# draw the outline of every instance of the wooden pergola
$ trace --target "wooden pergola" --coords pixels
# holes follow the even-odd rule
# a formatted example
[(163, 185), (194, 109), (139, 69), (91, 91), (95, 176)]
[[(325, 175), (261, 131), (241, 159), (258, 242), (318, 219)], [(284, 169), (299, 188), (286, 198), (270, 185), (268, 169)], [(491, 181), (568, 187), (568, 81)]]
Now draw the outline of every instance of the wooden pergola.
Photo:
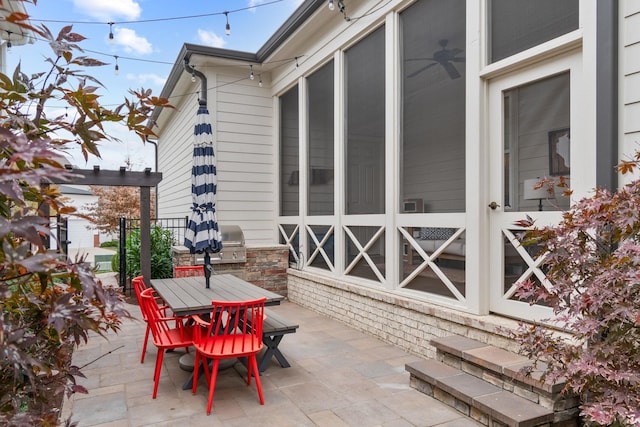
[[(116, 171), (110, 170), (101, 170), (98, 165), (91, 169), (73, 169), (70, 165), (66, 165), (66, 168), (72, 170), (76, 176), (70, 180), (52, 180), (51, 183), (58, 184), (110, 186), (128, 186), (140, 188), (140, 236), (141, 240), (140, 249), (140, 262), (141, 272), (147, 284), (149, 284), (151, 273), (151, 255), (150, 228), (151, 220), (150, 216), (151, 200), (150, 192), (151, 188), (156, 186), (162, 179), (162, 173), (157, 172), (153, 172), (148, 168), (141, 172), (137, 171), (128, 171), (123, 167)], [(44, 213), (48, 216), (48, 211)]]

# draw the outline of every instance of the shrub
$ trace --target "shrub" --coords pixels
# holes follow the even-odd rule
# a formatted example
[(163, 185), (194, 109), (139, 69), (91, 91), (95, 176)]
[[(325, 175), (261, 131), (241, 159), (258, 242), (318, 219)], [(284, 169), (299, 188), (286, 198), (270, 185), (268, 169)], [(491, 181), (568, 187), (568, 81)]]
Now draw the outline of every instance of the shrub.
[(118, 250), (113, 256), (111, 260), (111, 271), (116, 272), (118, 273), (120, 269), (120, 251)]
[[(173, 276), (173, 271), (171, 247), (175, 242), (172, 232), (157, 225), (153, 225), (150, 230), (151, 252), (151, 278), (169, 278)], [(126, 245), (126, 255), (127, 275), (131, 278), (135, 277), (141, 274), (140, 259), (140, 229), (133, 229), (127, 238)]]
[(103, 248), (118, 248), (119, 246), (119, 242), (116, 240), (112, 240), (114, 241), (107, 241), (100, 244), (100, 247)]
[[(522, 227), (533, 227), (520, 236), (524, 245), (539, 244), (545, 256), (543, 268), (552, 285), (547, 288), (539, 282), (527, 281), (520, 283), (517, 295), (521, 298), (546, 304), (553, 309), (553, 324), (573, 333), (571, 340), (561, 338), (549, 327), (541, 324), (521, 325), (515, 337), (521, 345), (523, 353), (547, 367), (545, 376), (550, 379), (566, 377), (568, 389), (581, 396), (581, 414), (587, 422), (605, 425), (640, 425), (640, 180), (636, 180), (614, 193), (597, 188), (592, 197), (582, 199), (565, 212), (560, 223), (554, 226), (536, 228), (530, 217), (517, 223)], [(632, 170), (634, 165), (627, 162), (620, 165), (621, 170)]]

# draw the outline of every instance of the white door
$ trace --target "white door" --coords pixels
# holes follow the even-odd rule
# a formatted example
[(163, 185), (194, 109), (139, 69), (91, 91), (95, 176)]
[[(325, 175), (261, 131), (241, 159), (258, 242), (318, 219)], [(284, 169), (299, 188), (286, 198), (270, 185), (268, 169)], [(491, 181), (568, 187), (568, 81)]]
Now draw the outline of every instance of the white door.
[(540, 254), (536, 247), (520, 245), (516, 237), (521, 230), (515, 223), (530, 216), (540, 225), (557, 223), (561, 217), (561, 212), (569, 207), (569, 200), (557, 187), (554, 192), (534, 189), (533, 184), (545, 178), (556, 181), (562, 176), (569, 180), (571, 173), (571, 128), (576, 121), (575, 104), (577, 96), (572, 90), (579, 75), (579, 54), (574, 54), (537, 64), (533, 67), (489, 81), (489, 103), (490, 207), (489, 223), (490, 229), (490, 311), (527, 320), (541, 320), (551, 316), (550, 308), (539, 305), (532, 306), (515, 295), (516, 283), (529, 279), (550, 287), (544, 273), (544, 254)]

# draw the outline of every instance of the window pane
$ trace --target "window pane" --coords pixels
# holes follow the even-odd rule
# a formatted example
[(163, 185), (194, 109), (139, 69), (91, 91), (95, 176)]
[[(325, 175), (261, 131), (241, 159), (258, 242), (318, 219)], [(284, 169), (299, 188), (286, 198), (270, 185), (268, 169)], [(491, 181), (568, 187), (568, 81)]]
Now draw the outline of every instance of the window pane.
[(384, 213), (385, 185), (385, 138), (385, 72), (384, 27), (377, 30), (347, 51), (345, 56), (346, 82), (346, 214), (373, 214)]
[(577, 29), (579, 24), (579, 0), (490, 0), (489, 12), (490, 52), (489, 56), (492, 63)]
[(404, 227), (408, 234), (408, 238), (401, 234), (402, 250), (402, 266), (400, 278), (403, 288), (432, 293), (458, 299), (463, 299), (466, 292), (465, 274), (466, 254), (466, 241), (464, 232), (459, 233), (459, 229), (447, 227)]
[[(349, 229), (353, 235), (353, 239), (348, 233), (345, 233), (345, 242), (346, 246), (345, 257), (345, 262), (347, 274), (351, 276), (355, 276), (376, 281), (381, 281), (385, 275), (385, 232), (379, 233), (381, 227), (363, 226), (350, 226)], [(368, 248), (362, 251), (359, 247)]]
[(334, 215), (334, 209), (334, 72), (334, 65), (332, 60), (308, 78), (308, 92), (309, 136), (308, 215)]
[(280, 244), (285, 244), (289, 246), (289, 267), (300, 268), (301, 262), (299, 255), (300, 251), (299, 240), (298, 226), (295, 224), (282, 224), (281, 229), (279, 241)]
[(298, 87), (296, 86), (280, 97), (280, 199), (280, 216), (287, 216), (298, 215), (299, 211), (299, 148), (298, 95)]
[[(334, 260), (334, 247), (333, 228), (329, 226), (311, 226), (312, 233), (308, 233), (309, 251), (307, 255), (308, 259), (308, 264), (314, 267), (330, 270), (335, 265)], [(317, 245), (314, 238), (318, 241)]]
[[(400, 212), (463, 212), (465, 208), (465, 77), (465, 0), (436, 1), (432, 0), (421, 0), (401, 14), (403, 68), (402, 83), (402, 164)], [(407, 207), (420, 206), (419, 210), (408, 209)]]
[[(558, 182), (563, 176), (569, 183), (570, 173), (570, 73), (565, 73), (508, 90), (503, 94), (505, 115), (504, 132), (504, 177), (505, 187), (504, 202), (505, 210), (517, 211), (556, 210), (566, 210), (569, 206), (569, 198), (563, 195), (563, 189), (554, 186), (553, 182)], [(546, 178), (550, 185), (549, 189), (535, 189), (534, 185), (542, 178)]]

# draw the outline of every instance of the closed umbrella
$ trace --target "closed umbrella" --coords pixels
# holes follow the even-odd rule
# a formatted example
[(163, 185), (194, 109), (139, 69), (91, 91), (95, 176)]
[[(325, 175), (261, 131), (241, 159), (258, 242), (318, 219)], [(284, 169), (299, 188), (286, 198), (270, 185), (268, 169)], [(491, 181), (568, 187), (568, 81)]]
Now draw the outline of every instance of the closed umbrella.
[(209, 288), (212, 269), (210, 254), (219, 252), (222, 248), (221, 236), (216, 217), (216, 200), (217, 182), (212, 127), (206, 105), (201, 103), (198, 110), (194, 133), (194, 144), (192, 174), (192, 210), (185, 235), (184, 245), (189, 249), (191, 254), (204, 253), (204, 268), (206, 287)]

